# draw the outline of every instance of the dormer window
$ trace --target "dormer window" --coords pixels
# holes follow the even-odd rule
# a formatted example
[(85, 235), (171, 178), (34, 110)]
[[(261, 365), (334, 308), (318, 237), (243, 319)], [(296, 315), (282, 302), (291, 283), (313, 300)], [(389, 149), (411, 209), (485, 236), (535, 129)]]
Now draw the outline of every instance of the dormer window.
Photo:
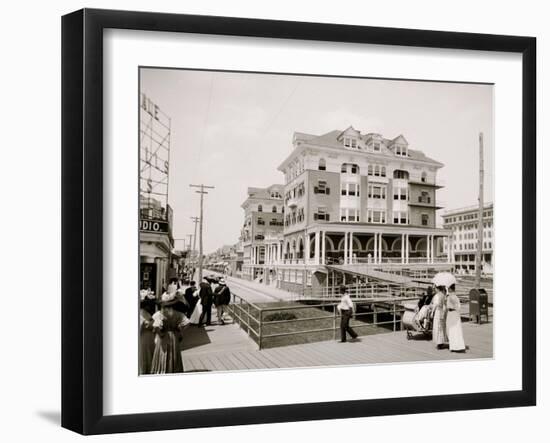
[(356, 149), (357, 149), (357, 139), (350, 137), (344, 137), (344, 146), (349, 148)]
[(374, 142), (373, 145), (373, 151), (376, 152), (381, 152), (381, 146), (380, 142)]
[(407, 153), (407, 147), (403, 145), (396, 145), (395, 148), (395, 154), (399, 156), (404, 156), (405, 158), (408, 154)]

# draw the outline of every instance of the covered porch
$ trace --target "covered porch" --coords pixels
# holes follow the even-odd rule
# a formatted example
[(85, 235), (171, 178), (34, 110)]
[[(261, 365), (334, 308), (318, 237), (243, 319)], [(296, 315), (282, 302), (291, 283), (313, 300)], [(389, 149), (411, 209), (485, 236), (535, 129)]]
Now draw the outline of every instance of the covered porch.
[(401, 227), (397, 226), (355, 225), (334, 223), (321, 225), (307, 231), (291, 236), (286, 237), (284, 241), (282, 263), (287, 264), (330, 265), (371, 264), (392, 264), (396, 265), (452, 263), (453, 255), (447, 252), (443, 253), (441, 245), (442, 239), (446, 238), (451, 245), (448, 249), (452, 251), (452, 234), (450, 230), (434, 228), (424, 228), (405, 226)]

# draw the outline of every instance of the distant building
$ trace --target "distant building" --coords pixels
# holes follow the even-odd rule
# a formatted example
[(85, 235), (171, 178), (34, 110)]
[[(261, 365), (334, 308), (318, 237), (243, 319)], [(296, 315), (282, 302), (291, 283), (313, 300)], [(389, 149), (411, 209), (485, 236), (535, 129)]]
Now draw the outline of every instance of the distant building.
[[(448, 253), (449, 244), (451, 248), (456, 272), (474, 273), (476, 270), (476, 253), (478, 245), (478, 206), (471, 206), (447, 211), (443, 214), (444, 228), (452, 230), (452, 242), (444, 241), (443, 246), (444, 253)], [(484, 204), (483, 217), (482, 270), (482, 272), (489, 274), (493, 274), (493, 259), (494, 237), (493, 214), (493, 203)]]
[(257, 279), (266, 282), (271, 281), (276, 275), (273, 265), (282, 257), (282, 251), (284, 204), (283, 200), (284, 186), (279, 184), (275, 184), (265, 188), (248, 188), (248, 196), (241, 206), (244, 210), (244, 221), (241, 235), (243, 255), (242, 274), (243, 278), (253, 280)]

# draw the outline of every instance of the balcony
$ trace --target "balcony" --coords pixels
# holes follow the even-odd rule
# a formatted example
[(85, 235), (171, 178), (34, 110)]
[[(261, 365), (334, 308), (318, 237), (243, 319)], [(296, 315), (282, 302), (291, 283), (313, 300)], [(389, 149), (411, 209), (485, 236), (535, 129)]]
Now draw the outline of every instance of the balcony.
[(296, 207), (297, 207), (298, 201), (299, 200), (295, 197), (289, 197), (291, 198), (287, 198), (286, 203), (287, 206), (292, 209)]
[(435, 181), (431, 180), (426, 180), (428, 179), (423, 180), (419, 177), (411, 177), (409, 181), (408, 180), (409, 185), (414, 185), (426, 187), (433, 187), (437, 189), (442, 188), (445, 186), (445, 182), (443, 180), (437, 179)]
[(423, 207), (427, 208), (440, 209), (445, 207), (445, 202), (439, 201), (438, 199), (437, 204), (435, 200), (435, 199), (428, 198), (424, 198), (419, 196), (416, 200), (412, 199), (408, 202), (409, 206), (414, 206)]

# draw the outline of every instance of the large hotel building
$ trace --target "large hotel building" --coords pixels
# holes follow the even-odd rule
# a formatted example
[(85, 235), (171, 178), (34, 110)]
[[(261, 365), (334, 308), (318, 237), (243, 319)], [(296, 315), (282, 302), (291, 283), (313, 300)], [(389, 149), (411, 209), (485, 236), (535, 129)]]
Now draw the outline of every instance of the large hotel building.
[(366, 267), (380, 271), (398, 272), (404, 274), (416, 268), (451, 269), (453, 254), (440, 255), (440, 240), (445, 237), (452, 244), (452, 230), (436, 228), (436, 210), (441, 208), (436, 199), (436, 190), (442, 187), (437, 180), (437, 172), (444, 165), (426, 156), (419, 150), (410, 149), (407, 141), (402, 134), (391, 140), (374, 133), (363, 133), (350, 127), (344, 131), (335, 130), (320, 136), (301, 133), (294, 133), (292, 153), (277, 167), (284, 175), (284, 185), (273, 185), (267, 189), (249, 188), (248, 197), (242, 206), (246, 212), (243, 233), (244, 257), (243, 276), (272, 284), (284, 289), (301, 291), (308, 287), (315, 288), (336, 284), (334, 270), (359, 274)]

